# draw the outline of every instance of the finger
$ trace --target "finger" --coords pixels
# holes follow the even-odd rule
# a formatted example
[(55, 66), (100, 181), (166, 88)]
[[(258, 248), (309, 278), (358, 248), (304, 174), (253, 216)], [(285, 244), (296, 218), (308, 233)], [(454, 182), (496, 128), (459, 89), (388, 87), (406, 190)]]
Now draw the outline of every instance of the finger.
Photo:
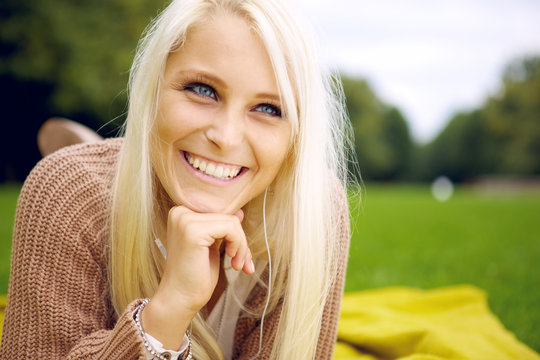
[[(244, 231), (241, 224), (244, 214), (242, 210), (238, 210), (234, 215), (230, 215), (213, 213), (196, 213), (182, 206), (179, 206), (170, 212), (171, 221), (177, 226), (179, 232), (184, 234), (183, 238), (191, 242), (196, 242), (200, 245), (208, 247), (215, 247), (221, 245), (221, 241), (225, 241), (225, 251), (231, 259), (232, 266), (237, 270), (242, 270), (247, 261), (248, 265), (247, 269), (251, 269), (250, 262), (251, 256)], [(215, 243), (219, 240), (219, 245)]]
[(249, 258), (249, 249), (247, 245), (247, 243), (241, 243), (236, 254), (232, 259), (231, 262), (232, 267), (236, 270), (242, 270), (245, 264), (247, 258), (248, 260)]
[[(234, 260), (238, 257), (240, 249), (248, 243), (243, 232), (243, 230), (239, 229), (235, 226), (223, 238), (226, 242), (225, 249), (226, 254), (233, 260)], [(233, 262), (233, 268), (237, 264), (237, 259), (236, 262)], [(240, 226), (238, 223), (238, 227)]]
[(242, 222), (244, 218), (244, 213), (242, 209), (240, 209), (233, 215), (236, 216), (240, 221), (241, 222)]
[(235, 220), (231, 222), (231, 218), (222, 219), (217, 221), (208, 221), (193, 223), (189, 225), (193, 227), (193, 233), (198, 232), (203, 232), (202, 241), (201, 245), (210, 246), (218, 240), (225, 241), (225, 252), (232, 260), (233, 267), (237, 270), (242, 269), (246, 256), (249, 251), (245, 234), (237, 217), (231, 217)]
[(191, 223), (197, 219), (197, 213), (195, 213), (186, 207), (182, 206), (175, 206), (170, 209), (168, 214), (168, 218), (167, 229), (168, 231), (174, 228), (180, 229), (184, 228)]
[(216, 239), (225, 239), (229, 242), (234, 243), (233, 246), (228, 247), (228, 255), (234, 257), (240, 244), (245, 237), (240, 221), (243, 216), (243, 212), (237, 212), (239, 216), (211, 213), (196, 213), (183, 206), (177, 206), (170, 210), (169, 215), (168, 230), (176, 229), (176, 234), (184, 234), (184, 238), (195, 241), (199, 240), (199, 245), (211, 246)]
[(243, 266), (242, 270), (247, 274), (253, 274), (255, 271), (254, 263), (253, 263), (251, 251), (249, 251)]
[(169, 211), (169, 216), (173, 216), (178, 217), (182, 216), (185, 214), (190, 214), (188, 213), (197, 214), (185, 206), (179, 205), (181, 206), (173, 206)]

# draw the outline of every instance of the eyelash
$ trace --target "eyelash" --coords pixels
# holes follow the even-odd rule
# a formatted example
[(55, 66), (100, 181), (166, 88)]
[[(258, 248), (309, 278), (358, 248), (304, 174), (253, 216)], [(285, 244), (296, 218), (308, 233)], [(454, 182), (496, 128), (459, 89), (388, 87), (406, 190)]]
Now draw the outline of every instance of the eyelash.
[[(215, 90), (210, 86), (205, 84), (196, 82), (197, 83), (191, 83), (184, 86), (184, 90), (187, 90), (192, 92), (200, 96), (207, 97), (214, 99), (217, 99), (217, 95)], [(196, 90), (196, 88), (210, 90), (208, 91), (212, 94), (205, 94), (201, 92)]]
[[(199, 82), (192, 82), (182, 86), (182, 89), (189, 91), (199, 96), (203, 97), (207, 97), (212, 99), (217, 100), (217, 94), (214, 88), (209, 85)], [(267, 115), (275, 117), (282, 117), (281, 109), (277, 106), (269, 103), (263, 103), (255, 106), (253, 109)], [(209, 90), (206, 94), (201, 92), (201, 89)], [(266, 108), (268, 110), (262, 110)]]
[(266, 111), (262, 110), (257, 110), (263, 113), (271, 116), (280, 117), (282, 116), (280, 108), (274, 105), (266, 103), (264, 103), (256, 106), (254, 109), (257, 109), (263, 107), (269, 109), (271, 112)]

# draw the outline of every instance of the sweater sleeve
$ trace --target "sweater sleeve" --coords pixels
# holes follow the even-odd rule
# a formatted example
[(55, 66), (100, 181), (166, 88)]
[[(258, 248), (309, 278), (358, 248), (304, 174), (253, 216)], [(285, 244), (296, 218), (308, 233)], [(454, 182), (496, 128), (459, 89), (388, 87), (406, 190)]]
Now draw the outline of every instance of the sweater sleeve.
[(14, 229), (8, 301), (0, 351), (0, 358), (95, 359), (143, 359), (145, 354), (143, 344), (132, 316), (133, 311), (140, 301), (134, 301), (119, 318), (115, 316), (109, 301), (106, 262), (107, 221), (111, 172), (120, 143), (116, 140), (92, 145), (82, 145), (63, 149), (38, 163), (27, 179), (19, 197)]
[[(343, 295), (350, 240), (350, 229), (348, 205), (345, 190), (339, 186), (336, 198), (334, 215), (338, 224), (336, 236), (337, 246), (337, 257), (334, 280), (327, 298), (322, 319), (320, 334), (317, 344), (316, 359), (332, 360), (337, 337), (337, 330), (341, 303)], [(241, 360), (251, 359), (259, 352), (260, 338), (260, 320), (248, 316), (244, 316), (239, 318), (236, 330), (233, 358)], [(283, 299), (265, 319), (261, 351), (257, 358), (266, 359), (270, 357), (271, 352), (282, 310)], [(250, 297), (248, 308), (257, 308), (266, 300), (266, 291), (257, 285)]]

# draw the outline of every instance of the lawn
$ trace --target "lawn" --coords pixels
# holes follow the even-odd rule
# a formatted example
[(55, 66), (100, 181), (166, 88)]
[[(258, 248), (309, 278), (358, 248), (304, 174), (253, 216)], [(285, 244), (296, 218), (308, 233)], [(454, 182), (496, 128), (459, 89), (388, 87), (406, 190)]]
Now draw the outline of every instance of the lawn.
[[(389, 185), (385, 186), (368, 184), (360, 205), (357, 198), (353, 198), (352, 215), (353, 234), (346, 287), (347, 291), (398, 285), (427, 288), (466, 283), (475, 285), (487, 291), (490, 306), (505, 326), (536, 351), (540, 351), (540, 337), (538, 333), (540, 321), (540, 273), (537, 267), (540, 262), (540, 228), (538, 221), (540, 214), (540, 193), (526, 193), (487, 195), (468, 189), (458, 189), (451, 199), (443, 203), (435, 201), (426, 186)], [(12, 224), (19, 186), (1, 186), (0, 194), (0, 293), (7, 293)]]
[(17, 185), (2, 185), (0, 188), (0, 294), (6, 294), (8, 285), (10, 259), (11, 239), (13, 227), (13, 223), (17, 199), (21, 187)]
[(487, 291), (489, 305), (505, 326), (536, 351), (540, 351), (540, 272), (537, 267), (540, 262), (540, 193), (523, 193), (488, 195), (469, 189), (458, 189), (452, 198), (442, 203), (435, 200), (426, 186), (385, 186), (368, 184), (362, 196), (362, 204), (351, 211), (353, 231), (346, 287), (346, 291), (401, 285), (427, 288), (466, 283), (475, 285)]

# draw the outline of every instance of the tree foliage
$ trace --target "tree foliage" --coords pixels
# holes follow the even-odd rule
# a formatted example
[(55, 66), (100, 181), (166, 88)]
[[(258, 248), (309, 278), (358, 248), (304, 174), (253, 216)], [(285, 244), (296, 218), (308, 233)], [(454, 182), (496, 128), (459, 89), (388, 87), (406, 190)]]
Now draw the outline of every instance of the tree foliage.
[(128, 72), (137, 41), (142, 31), (165, 1), (104, 0), (82, 1), (56, 0), (50, 1), (10, 0), (4, 4), (7, 15), (2, 20), (2, 28), (0, 39), (4, 53), (0, 62), (0, 73), (9, 75), (17, 79), (51, 84), (53, 89), (50, 100), (50, 107), (58, 113), (69, 114), (85, 112), (104, 120), (120, 113), (124, 107), (126, 98), (123, 91), (127, 82)]
[[(0, 87), (1, 103), (9, 137), (2, 145), (0, 160), (0, 179), (23, 180), (30, 169), (39, 158), (36, 144), (36, 133), (42, 123), (50, 116), (63, 116), (75, 119), (95, 129), (115, 118), (120, 117), (120, 124), (126, 105), (125, 90), (130, 66), (137, 42), (144, 28), (165, 4), (165, 0), (152, 1), (134, 0), (82, 0), (78, 1), (62, 0), (3, 0), (0, 4)], [(110, 136), (115, 133), (114, 126), (101, 131), (103, 135)]]
[(455, 181), (461, 181), (481, 175), (490, 174), (540, 175), (540, 58), (533, 57), (511, 62), (503, 76), (503, 84), (497, 94), (488, 98), (481, 108), (456, 114), (435, 140), (424, 149), (423, 168), (417, 175), (421, 179), (427, 180), (441, 174), (447, 175)]
[(374, 93), (365, 80), (343, 77), (342, 81), (346, 99), (347, 107), (355, 136), (355, 148), (359, 166), (364, 180), (393, 180), (401, 178), (408, 166), (412, 144), (407, 123), (398, 109), (383, 103)]

